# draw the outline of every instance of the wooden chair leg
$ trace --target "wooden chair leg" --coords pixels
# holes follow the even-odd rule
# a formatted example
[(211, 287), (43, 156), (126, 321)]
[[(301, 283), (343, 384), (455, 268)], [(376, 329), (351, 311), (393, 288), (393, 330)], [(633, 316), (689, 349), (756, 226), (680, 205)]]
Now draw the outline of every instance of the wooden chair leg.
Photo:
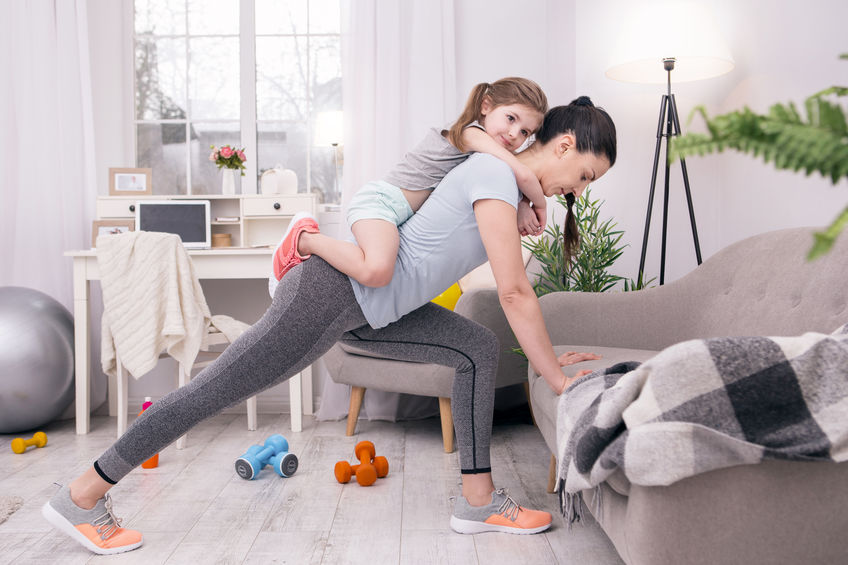
[(347, 422), (346, 436), (350, 436), (354, 435), (366, 388), (353, 386), (351, 388), (349, 412)]
[(552, 454), (550, 458), (549, 471), (549, 475), (547, 489), (547, 493), (554, 493), (556, 488), (557, 464), (556, 457)]
[(530, 392), (529, 381), (524, 381), (524, 389), (533, 424), (538, 427), (536, 423), (535, 417), (533, 411), (532, 403), (530, 399)]
[(444, 449), (445, 453), (452, 453), (454, 450), (454, 431), (451, 408), (451, 399), (449, 398), (439, 397), (439, 403)]

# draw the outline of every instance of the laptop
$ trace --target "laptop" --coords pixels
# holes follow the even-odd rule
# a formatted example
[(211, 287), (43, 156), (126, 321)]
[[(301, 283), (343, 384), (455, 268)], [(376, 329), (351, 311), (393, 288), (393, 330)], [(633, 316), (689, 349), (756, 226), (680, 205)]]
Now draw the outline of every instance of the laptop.
[(210, 200), (144, 200), (136, 203), (136, 229), (143, 231), (154, 231), (178, 234), (187, 249), (209, 249), (211, 244)]

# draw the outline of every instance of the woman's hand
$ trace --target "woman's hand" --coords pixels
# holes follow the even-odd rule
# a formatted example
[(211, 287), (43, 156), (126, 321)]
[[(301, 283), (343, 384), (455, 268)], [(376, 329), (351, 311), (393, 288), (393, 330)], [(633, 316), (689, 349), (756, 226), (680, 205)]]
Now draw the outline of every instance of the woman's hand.
[(594, 353), (569, 351), (561, 355), (557, 358), (561, 366), (565, 366), (570, 365), (584, 361), (593, 360), (599, 360), (602, 358)]
[(555, 385), (546, 380), (556, 394), (559, 395), (563, 394), (575, 381), (581, 377), (592, 373), (592, 370), (579, 370), (573, 377), (569, 377), (563, 373), (561, 373), (561, 381)]
[[(594, 353), (584, 352), (578, 352), (570, 351), (560, 355), (557, 359), (561, 366), (566, 366), (589, 360), (598, 360), (602, 358)], [(573, 377), (569, 377), (563, 374), (560, 382), (557, 387), (551, 386), (557, 395), (561, 395), (572, 384), (579, 378), (588, 374), (592, 373), (592, 370), (585, 369), (577, 372)]]

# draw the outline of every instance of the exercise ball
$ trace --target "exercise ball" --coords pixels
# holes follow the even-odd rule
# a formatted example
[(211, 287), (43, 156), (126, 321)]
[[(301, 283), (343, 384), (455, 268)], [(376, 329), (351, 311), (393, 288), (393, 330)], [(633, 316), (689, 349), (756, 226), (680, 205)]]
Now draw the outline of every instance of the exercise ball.
[(60, 416), (74, 400), (74, 333), (72, 316), (64, 306), (46, 294), (29, 288), (0, 286), (0, 433), (7, 434), (25, 431), (40, 427)]

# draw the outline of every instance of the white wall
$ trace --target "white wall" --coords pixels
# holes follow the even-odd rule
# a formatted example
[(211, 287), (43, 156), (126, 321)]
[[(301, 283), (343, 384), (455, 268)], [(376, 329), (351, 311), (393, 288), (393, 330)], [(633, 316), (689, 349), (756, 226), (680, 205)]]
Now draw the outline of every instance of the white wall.
[(573, 99), (575, 80), (575, 42), (573, 13), (575, 4), (574, 0), (525, 0), (519, 4), (505, 0), (455, 0), (456, 24), (457, 115), (465, 102), (472, 87), (481, 82), (490, 82), (506, 76), (522, 76), (535, 80), (546, 93), (550, 105), (566, 104)]
[[(800, 105), (805, 97), (827, 86), (848, 83), (848, 62), (837, 60), (838, 54), (848, 50), (844, 40), (848, 3), (838, 0), (812, 0), (801, 3), (785, 0), (703, 1), (711, 7), (735, 58), (736, 68), (726, 75), (703, 81), (673, 85), (684, 132), (689, 131), (686, 121), (692, 108), (703, 103), (712, 115), (749, 105), (754, 111), (765, 112), (772, 103), (794, 101)], [(619, 262), (618, 274), (634, 277), (638, 270), (660, 101), (665, 86), (628, 84), (605, 78), (606, 56), (621, 26), (628, 22), (627, 11), (640, 4), (618, 0), (594, 1), (577, 1), (577, 89), (608, 109), (617, 125), (619, 143), (618, 164), (595, 186), (595, 194), (606, 199), (605, 211), (614, 216), (626, 233), (625, 239), (630, 245)], [(827, 224), (848, 201), (845, 180), (835, 187), (819, 176), (809, 178), (789, 172), (780, 172), (750, 156), (729, 152), (687, 160), (703, 258), (746, 236), (780, 228)], [(680, 168), (672, 168), (671, 199), (666, 282), (678, 278), (696, 266)], [(658, 181), (646, 269), (650, 277), (659, 272), (662, 172)], [(690, 128), (701, 129), (697, 117)]]

